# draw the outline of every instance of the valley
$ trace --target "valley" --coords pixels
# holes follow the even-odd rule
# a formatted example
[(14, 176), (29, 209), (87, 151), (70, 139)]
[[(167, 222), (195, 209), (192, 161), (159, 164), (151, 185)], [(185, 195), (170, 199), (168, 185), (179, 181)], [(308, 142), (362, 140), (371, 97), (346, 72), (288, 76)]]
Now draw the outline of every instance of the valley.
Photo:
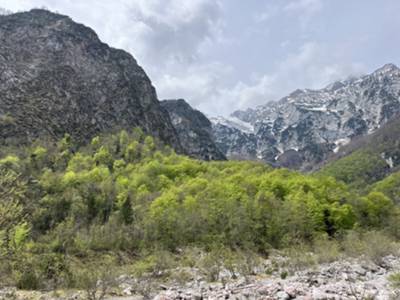
[(30, 11), (0, 15), (0, 300), (62, 300), (217, 299), (356, 299), (399, 299), (400, 291), (400, 69), (390, 62), (370, 74), (335, 82), (322, 89), (300, 89), (279, 100), (245, 110), (239, 110), (226, 117), (209, 117), (182, 99), (160, 100), (151, 80), (132, 55), (103, 43), (92, 29), (74, 21), (70, 17), (42, 9), (34, 9)]

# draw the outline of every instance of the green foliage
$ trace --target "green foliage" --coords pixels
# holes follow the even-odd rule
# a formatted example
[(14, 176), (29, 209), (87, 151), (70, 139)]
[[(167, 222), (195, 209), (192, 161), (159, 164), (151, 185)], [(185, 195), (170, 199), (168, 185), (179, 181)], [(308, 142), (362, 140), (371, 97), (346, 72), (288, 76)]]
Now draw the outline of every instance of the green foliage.
[(384, 194), (388, 197), (392, 199), (396, 204), (400, 204), (400, 172), (395, 172), (397, 173), (392, 174), (389, 176), (373, 185), (372, 189), (375, 191), (380, 192)]
[(392, 273), (389, 277), (389, 281), (393, 289), (398, 290), (400, 289), (400, 273)]
[[(178, 155), (151, 137), (146, 137), (141, 130), (136, 129), (131, 132), (123, 131), (117, 134), (95, 137), (88, 146), (78, 148), (67, 134), (56, 146), (37, 146), (9, 153), (0, 159), (0, 255), (11, 264), (31, 266), (32, 273), (18, 270), (14, 277), (21, 287), (36, 288), (36, 282), (51, 282), (67, 285), (72, 282), (68, 260), (103, 255), (107, 253), (134, 255), (145, 253), (147, 258), (136, 266), (137, 272), (157, 273), (174, 264), (167, 251), (175, 252), (180, 249), (195, 248), (208, 252), (201, 260), (204, 266), (210, 265), (208, 277), (214, 280), (219, 267), (224, 266), (233, 273), (251, 273), (251, 267), (255, 262), (253, 253), (267, 254), (272, 248), (305, 247), (314, 243), (314, 251), (331, 250), (323, 257), (293, 257), (293, 263), (299, 267), (318, 261), (332, 261), (337, 255), (337, 245), (332, 239), (346, 231), (356, 227), (389, 231), (394, 229), (389, 224), (400, 224), (400, 212), (394, 201), (398, 195), (396, 188), (397, 176), (376, 184), (368, 195), (359, 196), (344, 184), (331, 177), (307, 175), (283, 169), (274, 169), (261, 163), (232, 161), (218, 162), (203, 162)], [(352, 181), (361, 171), (349, 168), (335, 177), (344, 181)], [(193, 258), (190, 265), (198, 265)], [(64, 278), (61, 283), (54, 278)]]
[(315, 253), (317, 261), (320, 263), (330, 263), (339, 259), (341, 255), (341, 251), (339, 242), (335, 239), (331, 239), (326, 235), (321, 235), (314, 240), (313, 247), (313, 252)]
[(306, 243), (302, 243), (297, 245), (289, 247), (290, 248), (285, 249), (284, 254), (288, 258), (287, 265), (288, 269), (292, 271), (298, 271), (316, 265), (317, 261), (317, 257), (312, 251), (312, 249), (310, 245)]
[(28, 237), (30, 230), (30, 229), (29, 225), (25, 222), (17, 225), (13, 228), (10, 239), (10, 242), (13, 249), (15, 251), (21, 250)]
[(155, 277), (162, 277), (169, 274), (164, 273), (169, 269), (172, 269), (178, 265), (174, 257), (170, 252), (163, 250), (155, 249), (151, 255), (148, 255), (141, 260), (137, 261), (133, 266), (133, 274), (140, 277), (150, 276)]
[(13, 155), (9, 155), (1, 159), (0, 160), (0, 168), (5, 169), (11, 169), (17, 171), (19, 170), (20, 166), (20, 160), (17, 156)]
[(104, 300), (107, 294), (116, 284), (116, 274), (113, 270), (113, 266), (109, 264), (103, 265), (96, 265), (88, 264), (90, 265), (85, 265), (80, 268), (76, 270), (76, 281), (79, 288), (83, 289), (86, 293), (86, 298), (89, 300)]
[(331, 163), (324, 167), (319, 173), (326, 176), (331, 176), (356, 188), (365, 188), (367, 185), (377, 181), (384, 177), (387, 167), (387, 163), (377, 153), (360, 150), (358, 150), (347, 156)]
[(30, 268), (25, 270), (17, 275), (16, 276), (16, 284), (17, 288), (25, 290), (35, 290), (39, 288), (40, 286), (40, 282), (35, 269)]
[(361, 223), (364, 227), (380, 228), (385, 227), (390, 225), (391, 216), (396, 210), (393, 201), (382, 193), (373, 191), (366, 196), (360, 199), (358, 209), (360, 214), (359, 219)]
[(27, 238), (29, 231), (29, 226), (27, 220), (25, 220), (26, 214), (26, 184), (15, 172), (2, 169), (0, 169), (0, 250), (0, 259), (3, 257), (7, 257), (20, 249)]
[(352, 257), (358, 257), (362, 255), (378, 264), (382, 263), (382, 258), (390, 254), (395, 255), (399, 255), (399, 246), (393, 238), (393, 237), (382, 231), (369, 231), (365, 232), (361, 231), (350, 231), (344, 238), (342, 242), (342, 247), (346, 255)]

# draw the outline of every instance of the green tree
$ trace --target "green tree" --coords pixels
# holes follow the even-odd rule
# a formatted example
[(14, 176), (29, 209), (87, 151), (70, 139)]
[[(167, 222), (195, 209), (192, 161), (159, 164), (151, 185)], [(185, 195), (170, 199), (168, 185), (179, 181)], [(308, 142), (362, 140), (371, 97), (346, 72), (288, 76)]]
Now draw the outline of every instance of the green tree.
[(0, 249), (0, 256), (8, 256), (12, 255), (14, 251), (19, 250), (29, 234), (29, 226), (27, 222), (27, 212), (26, 191), (27, 187), (25, 182), (21, 179), (20, 175), (16, 174), (14, 171), (10, 171), (0, 168)]

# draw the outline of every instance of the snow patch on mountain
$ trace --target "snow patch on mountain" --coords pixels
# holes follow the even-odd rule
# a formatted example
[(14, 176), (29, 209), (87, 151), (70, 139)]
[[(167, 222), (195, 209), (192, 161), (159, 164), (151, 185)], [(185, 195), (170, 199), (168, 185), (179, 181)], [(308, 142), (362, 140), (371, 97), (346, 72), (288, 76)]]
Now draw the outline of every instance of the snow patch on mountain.
[(302, 89), (296, 90), (289, 95), (276, 102), (269, 102), (264, 105), (242, 111), (235, 111), (227, 118), (220, 117), (212, 119), (216, 141), (220, 148), (223, 148), (228, 157), (242, 157), (242, 150), (247, 158), (250, 152), (254, 159), (261, 159), (267, 162), (276, 163), (284, 153), (290, 151), (290, 155), (285, 155), (285, 161), (296, 156), (296, 161), (302, 160), (301, 168), (306, 169), (308, 165), (322, 161), (332, 152), (337, 152), (339, 148), (355, 137), (372, 133), (388, 121), (391, 117), (400, 112), (400, 69), (392, 64), (387, 64), (371, 74), (355, 78), (335, 82), (320, 90)]
[(214, 124), (220, 124), (226, 126), (235, 128), (245, 133), (254, 133), (254, 127), (252, 124), (239, 119), (239, 118), (233, 116), (225, 117), (220, 116), (211, 118), (210, 117), (210, 121)]

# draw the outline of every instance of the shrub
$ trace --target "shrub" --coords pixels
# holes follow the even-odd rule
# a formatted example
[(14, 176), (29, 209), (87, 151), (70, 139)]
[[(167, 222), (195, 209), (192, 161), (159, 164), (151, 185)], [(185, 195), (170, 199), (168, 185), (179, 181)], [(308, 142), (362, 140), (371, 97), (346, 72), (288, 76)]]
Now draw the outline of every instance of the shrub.
[(348, 233), (345, 237), (342, 243), (343, 249), (346, 254), (352, 257), (358, 257), (363, 256), (377, 264), (382, 264), (382, 258), (390, 254), (397, 255), (399, 254), (399, 246), (395, 243), (393, 239), (384, 232), (380, 231), (358, 232), (353, 232)]
[(132, 267), (133, 274), (138, 277), (142, 277), (146, 276), (157, 277), (167, 276), (170, 274), (165, 271), (169, 271), (177, 265), (176, 260), (170, 252), (163, 250), (154, 250), (153, 254), (149, 255), (142, 259), (136, 261)]
[(302, 270), (316, 265), (317, 261), (316, 256), (312, 253), (312, 249), (309, 245), (303, 244), (298, 245), (290, 247), (283, 252), (287, 259), (286, 263), (289, 271), (293, 272)]
[(341, 256), (340, 246), (338, 241), (334, 239), (330, 239), (327, 235), (323, 235), (318, 237), (314, 240), (313, 247), (313, 252), (315, 253), (317, 261), (320, 263), (329, 263), (338, 260)]
[(107, 294), (116, 284), (116, 278), (117, 276), (111, 265), (100, 266), (98, 265), (87, 265), (83, 266), (75, 271), (75, 279), (78, 287), (84, 290), (86, 294), (87, 300), (104, 300)]
[(389, 276), (389, 281), (393, 289), (400, 289), (400, 273), (394, 273)]
[(16, 284), (17, 288), (25, 290), (37, 290), (40, 286), (40, 279), (35, 269), (33, 268), (26, 268), (21, 272), (17, 272), (17, 274), (15, 274), (16, 280)]

